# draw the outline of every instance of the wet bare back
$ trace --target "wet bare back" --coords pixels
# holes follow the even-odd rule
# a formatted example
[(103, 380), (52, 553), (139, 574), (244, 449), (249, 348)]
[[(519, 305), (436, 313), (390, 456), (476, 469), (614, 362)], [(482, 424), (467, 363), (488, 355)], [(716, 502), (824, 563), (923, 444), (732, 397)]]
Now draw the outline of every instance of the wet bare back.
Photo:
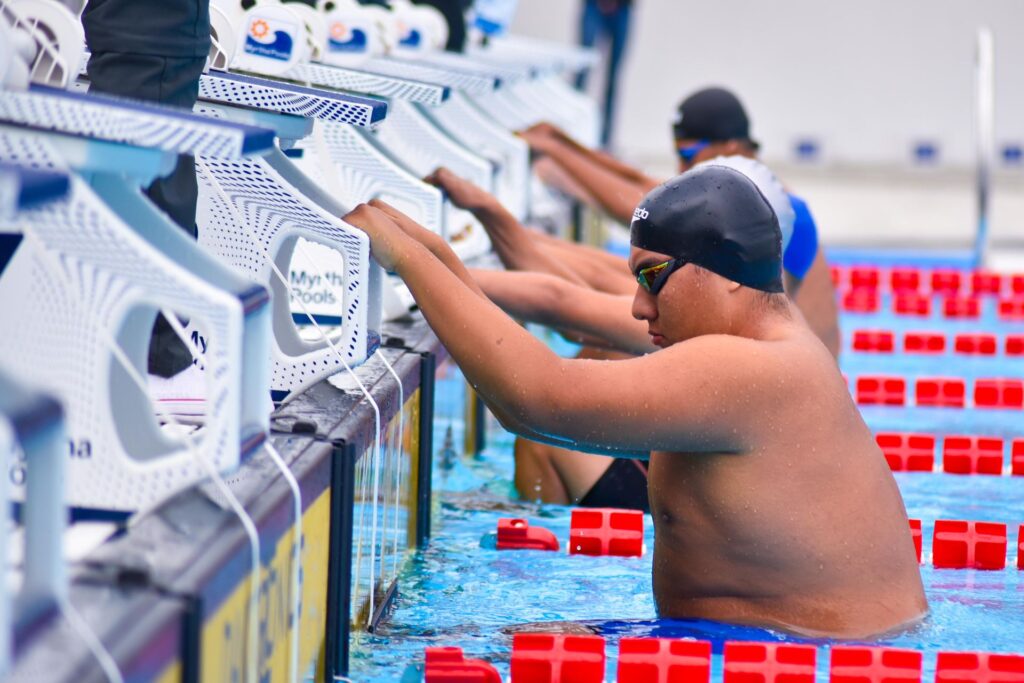
[[(649, 482), (652, 512), (657, 531), (653, 577), (655, 597), (662, 617), (694, 617), (777, 627), (790, 631), (848, 637), (871, 636), (919, 618), (927, 608), (901, 497), (887, 465), (853, 403), (829, 353), (803, 324), (792, 324), (780, 341), (750, 343), (773, 344), (772, 357), (784, 371), (768, 388), (747, 396), (722, 390), (721, 400), (742, 401), (749, 420), (742, 428), (756, 448), (735, 453), (651, 453)], [(668, 390), (661, 400), (673, 400)]]

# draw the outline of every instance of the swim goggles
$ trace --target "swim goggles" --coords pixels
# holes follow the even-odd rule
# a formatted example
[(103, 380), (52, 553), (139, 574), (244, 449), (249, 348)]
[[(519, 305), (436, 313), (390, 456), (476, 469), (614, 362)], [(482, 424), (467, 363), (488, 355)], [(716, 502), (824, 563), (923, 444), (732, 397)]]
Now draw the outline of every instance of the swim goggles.
[(639, 269), (636, 273), (636, 278), (639, 285), (648, 292), (653, 295), (657, 295), (663, 287), (672, 273), (686, 265), (687, 261), (681, 258), (674, 258), (674, 259)]
[(711, 141), (705, 139), (689, 145), (677, 147), (677, 152), (682, 161), (688, 165), (692, 164), (696, 156), (709, 146), (711, 145)]

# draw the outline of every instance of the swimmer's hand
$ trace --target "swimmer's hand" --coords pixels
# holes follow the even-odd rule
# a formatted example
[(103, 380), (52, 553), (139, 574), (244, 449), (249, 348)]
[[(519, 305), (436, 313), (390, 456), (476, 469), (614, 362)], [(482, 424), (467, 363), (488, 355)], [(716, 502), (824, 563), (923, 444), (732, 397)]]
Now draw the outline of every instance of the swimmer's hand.
[(391, 217), (379, 208), (366, 204), (361, 204), (342, 218), (345, 222), (365, 232), (370, 239), (372, 255), (383, 268), (390, 272), (396, 272), (400, 263), (410, 258), (418, 246)]
[(424, 227), (407, 215), (389, 204), (379, 199), (374, 199), (369, 202), (369, 206), (379, 210), (385, 214), (406, 234), (432, 251), (445, 244), (444, 239), (439, 235)]
[(563, 131), (550, 123), (545, 122), (541, 122), (519, 132), (518, 135), (523, 139), (534, 152), (546, 153), (554, 146), (561, 144), (572, 142), (571, 138)]
[(427, 183), (437, 186), (445, 192), (452, 203), (459, 208), (473, 212), (475, 211), (491, 209), (497, 204), (497, 200), (487, 192), (469, 181), (457, 175), (444, 167), (440, 167), (424, 179)]

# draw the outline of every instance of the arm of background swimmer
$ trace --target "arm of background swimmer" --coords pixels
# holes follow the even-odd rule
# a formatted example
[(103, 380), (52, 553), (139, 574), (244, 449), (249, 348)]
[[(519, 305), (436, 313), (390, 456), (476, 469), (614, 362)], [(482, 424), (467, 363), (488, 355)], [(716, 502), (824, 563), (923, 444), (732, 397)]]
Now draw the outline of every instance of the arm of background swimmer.
[(552, 257), (571, 268), (587, 285), (600, 292), (619, 295), (632, 295), (636, 288), (636, 282), (628, 269), (628, 264), (624, 259), (585, 245), (573, 243), (545, 236), (534, 241), (540, 242), (542, 249)]
[(701, 337), (640, 358), (612, 362), (562, 359), (495, 306), (472, 293), (442, 263), (417, 244), (394, 265), (411, 290), (430, 325), (478, 393), (505, 418), (507, 428), (535, 439), (596, 452), (644, 452), (666, 450), (733, 452), (747, 447), (735, 425), (743, 423), (737, 411), (748, 404), (739, 397), (764, 393), (762, 385), (777, 383), (769, 370), (772, 364), (753, 342), (725, 337)]
[(575, 339), (591, 341), (596, 337), (600, 346), (637, 354), (648, 353), (657, 350), (650, 342), (645, 323), (632, 318), (630, 297), (610, 295), (594, 291), (545, 274), (501, 271), (470, 271), (489, 299), (515, 318), (562, 330)]
[(543, 151), (574, 178), (599, 205), (601, 209), (620, 222), (628, 225), (632, 219), (633, 211), (647, 192), (635, 182), (630, 181), (597, 163), (569, 144), (555, 141), (545, 147)]

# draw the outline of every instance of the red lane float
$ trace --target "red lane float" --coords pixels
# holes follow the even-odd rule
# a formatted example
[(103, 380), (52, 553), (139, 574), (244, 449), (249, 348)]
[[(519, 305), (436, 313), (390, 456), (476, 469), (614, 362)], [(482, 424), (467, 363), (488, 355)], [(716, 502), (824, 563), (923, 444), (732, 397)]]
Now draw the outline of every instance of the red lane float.
[(710, 679), (711, 655), (711, 643), (706, 641), (654, 638), (623, 638), (620, 642), (619, 657), (617, 667), (617, 683), (707, 683)]
[(903, 377), (887, 376), (863, 376), (856, 379), (856, 403), (864, 405), (887, 405), (904, 406), (906, 401), (906, 381)]
[(930, 279), (931, 285), (931, 290), (936, 293), (952, 294), (956, 294), (960, 289), (962, 281), (962, 276), (960, 271), (952, 269), (936, 269), (932, 271)]
[(1008, 321), (1024, 321), (1024, 297), (1019, 297), (1008, 299), (1004, 298), (999, 301), (998, 312), (1000, 319)]
[(831, 651), (830, 670), (830, 683), (918, 683), (921, 679), (922, 655), (920, 651), (883, 647), (834, 646)]
[(842, 307), (844, 311), (855, 313), (873, 313), (878, 311), (879, 307), (879, 295), (876, 289), (853, 289), (845, 294), (842, 299)]
[(943, 451), (943, 470), (948, 473), (969, 475), (976, 474), (1001, 475), (1003, 470), (1003, 458), (1004, 442), (1002, 438), (993, 438), (965, 436), (948, 436), (944, 438)]
[(931, 314), (931, 299), (928, 295), (921, 294), (915, 291), (903, 291), (895, 294), (893, 300), (893, 309), (896, 314), (909, 316), (926, 317)]
[(777, 643), (752, 643), (727, 641), (724, 647), (724, 668), (723, 683), (815, 683), (816, 653), (815, 646)]
[(909, 353), (936, 354), (945, 352), (946, 346), (946, 336), (940, 333), (930, 332), (907, 332), (904, 336), (904, 352)]
[(918, 563), (920, 564), (922, 559), (923, 539), (922, 528), (922, 524), (921, 520), (915, 519), (910, 519), (909, 524), (917, 558)]
[(1019, 296), (1024, 295), (1024, 274), (1019, 274), (1011, 276), (1011, 293), (1015, 296)]
[(1005, 342), (1005, 355), (1010, 356), (1020, 356), (1024, 355), (1024, 335), (1018, 334), (1014, 334), (1012, 335), (1007, 335)]
[(628, 510), (609, 508), (596, 508), (588, 509), (578, 508), (572, 510), (569, 549), (570, 554), (594, 555), (631, 556), (640, 557), (643, 552), (643, 513), (638, 510)]
[(921, 284), (921, 270), (911, 267), (894, 267), (890, 272), (890, 287), (893, 292), (899, 292), (907, 290), (917, 291)]
[(877, 267), (869, 266), (856, 266), (849, 269), (849, 284), (852, 289), (877, 289), (880, 281), (880, 272)]
[(975, 271), (971, 277), (971, 290), (974, 295), (996, 295), (1000, 294), (1003, 284), (1003, 278), (1000, 274), (990, 271)]
[(497, 528), (497, 542), (496, 549), (501, 550), (524, 549), (556, 551), (559, 549), (559, 543), (554, 533), (544, 527), (531, 527), (527, 520), (519, 518), (499, 518)]
[(532, 633), (514, 635), (511, 659), (511, 683), (603, 683), (605, 671), (605, 641), (600, 636)]
[(964, 380), (959, 378), (921, 378), (916, 382), (915, 395), (916, 406), (953, 407), (960, 408), (964, 407), (966, 390)]
[(934, 527), (932, 547), (933, 566), (937, 568), (959, 568), (990, 570), (1005, 569), (1007, 545), (1007, 525), (1002, 523), (950, 520), (937, 520)]
[(938, 652), (935, 679), (935, 683), (1024, 683), (1024, 655), (995, 654), (972, 652)]
[(854, 330), (852, 346), (854, 350), (866, 352), (891, 353), (894, 351), (894, 332), (886, 330)]
[(1024, 570), (1024, 524), (1021, 524), (1018, 530), (1018, 542), (1017, 565), (1018, 570)]
[(996, 378), (978, 379), (975, 383), (974, 401), (977, 407), (1020, 409), (1024, 407), (1024, 381), (1016, 379)]
[(1018, 476), (1024, 476), (1024, 439), (1016, 439), (1012, 442), (1011, 449), (1011, 474)]
[(462, 648), (456, 647), (425, 647), (424, 683), (501, 683), (501, 677), (497, 670), (490, 664), (481, 660), (465, 659)]
[(964, 297), (952, 296), (944, 299), (943, 304), (943, 314), (946, 318), (955, 319), (977, 319), (980, 315), (980, 300), (975, 297)]
[(954, 349), (956, 353), (971, 355), (994, 356), (997, 352), (997, 339), (995, 335), (991, 334), (976, 333), (974, 334), (958, 334), (955, 338)]
[(903, 433), (876, 433), (876, 442), (882, 451), (890, 467), (894, 472), (915, 471), (932, 471), (934, 467), (935, 437), (927, 434)]

